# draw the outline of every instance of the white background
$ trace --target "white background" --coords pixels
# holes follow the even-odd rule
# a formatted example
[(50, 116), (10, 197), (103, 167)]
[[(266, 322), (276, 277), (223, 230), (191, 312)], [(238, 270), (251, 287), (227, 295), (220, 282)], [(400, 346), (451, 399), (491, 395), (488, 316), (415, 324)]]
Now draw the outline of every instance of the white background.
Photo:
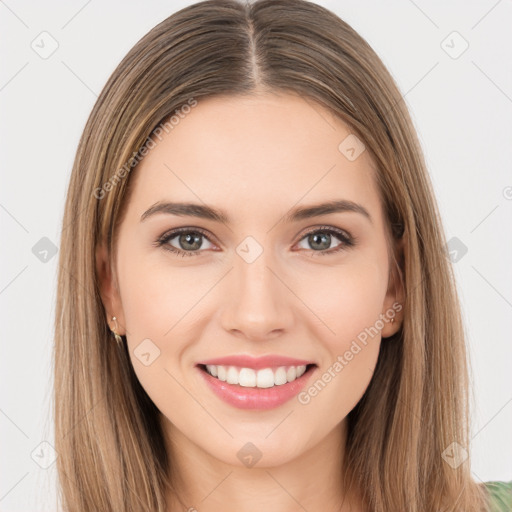
[[(79, 136), (99, 92), (123, 56), (147, 31), (175, 11), (194, 2), (186, 1), (55, 1), (36, 2), (0, 0), (0, 60), (1, 154), (0, 220), (2, 232), (0, 277), (1, 345), (0, 427), (1, 441), (0, 512), (54, 510), (55, 464), (44, 470), (30, 457), (47, 449), (42, 441), (52, 442), (51, 405), (51, 360), (57, 257), (41, 262), (31, 250), (42, 237), (48, 237), (58, 248), (61, 218), (66, 190)], [(397, 0), (387, 1), (326, 0), (317, 2), (335, 12), (360, 33), (378, 53), (398, 83), (417, 127), (441, 210), (448, 240), (456, 236), (469, 250), (454, 266), (462, 301), (472, 363), (475, 405), (473, 412), (472, 469), (475, 480), (512, 480), (512, 348), (511, 344), (512, 298), (512, 2), (506, 0), (452, 1)], [(56, 51), (44, 60), (30, 47), (45, 30), (59, 43)], [(462, 40), (451, 34), (456, 30), (470, 45), (457, 59), (445, 52), (452, 45), (452, 54), (461, 49)]]

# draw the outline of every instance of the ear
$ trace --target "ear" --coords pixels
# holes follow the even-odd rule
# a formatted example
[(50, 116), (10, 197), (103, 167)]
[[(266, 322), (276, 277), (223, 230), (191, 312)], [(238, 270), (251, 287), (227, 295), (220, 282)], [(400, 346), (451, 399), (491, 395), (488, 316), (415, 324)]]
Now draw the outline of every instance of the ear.
[[(108, 251), (104, 243), (99, 243), (96, 249), (96, 270), (100, 294), (105, 310), (106, 320), (110, 328), (116, 330), (117, 334), (122, 335), (126, 334), (125, 326), (126, 324), (122, 304), (116, 279), (111, 267)], [(116, 317), (116, 321), (112, 321), (112, 317)]]
[[(405, 301), (405, 292), (400, 273), (404, 273), (404, 253), (406, 244), (405, 242), (406, 232), (398, 240), (394, 239), (394, 252), (396, 261), (391, 261), (388, 285), (388, 289), (386, 294), (382, 313), (384, 320), (384, 326), (381, 332), (382, 338), (386, 338), (395, 334), (400, 329), (403, 322)], [(395, 319), (391, 323), (391, 318)]]

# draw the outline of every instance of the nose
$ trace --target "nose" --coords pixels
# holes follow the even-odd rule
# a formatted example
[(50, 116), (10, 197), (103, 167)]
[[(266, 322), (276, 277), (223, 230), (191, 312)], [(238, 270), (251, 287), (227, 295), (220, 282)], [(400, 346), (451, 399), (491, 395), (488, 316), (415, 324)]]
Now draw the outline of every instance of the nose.
[(236, 253), (234, 257), (234, 267), (228, 277), (229, 281), (221, 315), (222, 327), (231, 334), (254, 341), (265, 341), (281, 335), (289, 330), (293, 322), (293, 294), (286, 285), (286, 276), (282, 275), (275, 261), (271, 257), (269, 249), (265, 249), (257, 259), (249, 263)]

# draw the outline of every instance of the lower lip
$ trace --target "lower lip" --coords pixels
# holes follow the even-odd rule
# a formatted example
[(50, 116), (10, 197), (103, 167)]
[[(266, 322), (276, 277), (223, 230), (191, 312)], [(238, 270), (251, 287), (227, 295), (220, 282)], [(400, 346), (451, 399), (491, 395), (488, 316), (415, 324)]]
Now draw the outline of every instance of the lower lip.
[(312, 367), (300, 377), (293, 381), (282, 385), (274, 386), (270, 388), (248, 388), (233, 384), (229, 384), (212, 376), (200, 367), (197, 367), (199, 371), (212, 391), (220, 398), (229, 404), (241, 409), (253, 409), (266, 410), (278, 407), (291, 399), (299, 393), (305, 386), (311, 374), (315, 371), (316, 367)]

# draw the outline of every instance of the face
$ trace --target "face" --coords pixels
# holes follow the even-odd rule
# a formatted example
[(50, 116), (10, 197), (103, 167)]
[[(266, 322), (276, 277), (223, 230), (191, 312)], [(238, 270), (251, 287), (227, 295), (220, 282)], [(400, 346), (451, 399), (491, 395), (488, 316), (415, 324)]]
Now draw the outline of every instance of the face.
[[(375, 167), (346, 125), (319, 105), (294, 95), (266, 95), (203, 99), (149, 151), (132, 176), (135, 181), (118, 236), (115, 275), (109, 271), (104, 250), (97, 253), (105, 311), (117, 317), (117, 332), (126, 335), (131, 360), (139, 381), (162, 414), (167, 435), (179, 445), (188, 444), (218, 460), (235, 466), (247, 465), (246, 455), (261, 454), (260, 465), (272, 466), (296, 459), (338, 430), (366, 390), (373, 374), (381, 342), (398, 330), (400, 314), (401, 290), (390, 278), (391, 258), (382, 206), (375, 182)], [(310, 209), (318, 204), (344, 201), (357, 207)], [(194, 204), (197, 208), (165, 207), (165, 203)]]

